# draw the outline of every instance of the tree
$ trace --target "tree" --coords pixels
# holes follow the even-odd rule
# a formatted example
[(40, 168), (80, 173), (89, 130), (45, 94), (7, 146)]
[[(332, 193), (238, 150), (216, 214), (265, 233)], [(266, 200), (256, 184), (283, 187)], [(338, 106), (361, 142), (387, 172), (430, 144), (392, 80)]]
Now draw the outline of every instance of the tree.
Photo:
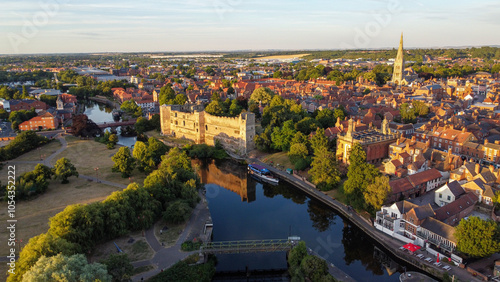
[(321, 149), (322, 148), (328, 148), (328, 140), (325, 134), (325, 130), (320, 128), (316, 131), (316, 132), (311, 139), (311, 146), (314, 152), (315, 152)]
[(336, 119), (334, 116), (334, 112), (331, 110), (327, 108), (318, 112), (318, 113), (315, 119), (320, 123), (322, 128), (327, 128), (335, 125)]
[(366, 153), (363, 148), (359, 143), (355, 143), (351, 149), (349, 157), (348, 179), (344, 183), (344, 192), (346, 195), (348, 202), (356, 208), (365, 208), (364, 193), (367, 186), (370, 185), (379, 174), (378, 170), (373, 165), (366, 163)]
[(191, 207), (185, 202), (181, 200), (178, 200), (170, 204), (166, 210), (163, 215), (163, 219), (168, 222), (176, 224), (185, 222), (189, 217), (191, 213)]
[(174, 104), (174, 100), (176, 97), (175, 91), (171, 88), (171, 84), (167, 84), (160, 89), (159, 98), (159, 103), (160, 105), (164, 105), (165, 104), (170, 105)]
[(301, 265), (301, 270), (308, 281), (322, 281), (322, 278), (328, 274), (328, 268), (326, 263), (324, 260), (312, 255), (308, 255), (302, 260)]
[(495, 222), (490, 220), (486, 221), (474, 216), (467, 219), (468, 220), (462, 219), (455, 230), (455, 236), (457, 239), (457, 250), (474, 257), (486, 257), (500, 251), (500, 232), (498, 224)]
[(293, 247), (288, 256), (289, 272), (292, 277), (298, 269), (299, 271), (302, 260), (308, 255), (306, 245), (304, 241), (300, 241), (295, 247)]
[(116, 134), (111, 134), (108, 139), (108, 146), (109, 144), (108, 148), (111, 149), (115, 147), (115, 146), (118, 142), (118, 138)]
[(311, 170), (309, 170), (309, 173), (312, 177), (313, 183), (316, 184), (319, 189), (323, 191), (327, 191), (333, 189), (340, 181), (340, 174), (337, 168), (335, 160), (335, 155), (332, 151), (331, 153), (326, 146), (317, 149), (314, 154), (313, 161), (311, 164)]
[(148, 148), (144, 142), (138, 141), (137, 141), (134, 146), (133, 152), (133, 156), (136, 161), (139, 171), (148, 173), (151, 172), (156, 165), (151, 155), (151, 153), (148, 149)]
[(205, 111), (210, 114), (216, 116), (224, 116), (225, 112), (224, 113), (224, 108), (220, 100), (212, 100), (209, 105), (205, 108)]
[(239, 105), (237, 100), (235, 99), (233, 99), (231, 104), (229, 108), (229, 115), (233, 117), (237, 116), (242, 112), (243, 108)]
[(123, 178), (129, 177), (131, 174), (134, 168), (134, 162), (135, 164), (133, 157), (131, 156), (130, 149), (127, 147), (121, 147), (118, 151), (112, 158), (114, 162), (114, 164), (112, 168), (113, 172), (121, 172)]
[(389, 177), (385, 176), (376, 177), (374, 183), (368, 185), (364, 194), (365, 201), (374, 211), (378, 211), (381, 207), (389, 194), (390, 194), (391, 190), (389, 183)]
[(78, 254), (67, 257), (61, 254), (50, 257), (42, 256), (30, 270), (23, 275), (23, 281), (57, 281), (61, 282), (66, 281), (111, 281), (111, 277), (107, 272), (105, 265), (98, 263), (88, 264), (86, 257), (82, 254)]
[(290, 160), (296, 170), (302, 170), (306, 168), (310, 165), (311, 160), (310, 160), (308, 149), (306, 144), (302, 143), (295, 143), (290, 147), (290, 151), (288, 154)]
[(290, 142), (295, 135), (296, 131), (293, 124), (293, 121), (289, 120), (284, 123), (282, 128), (275, 127), (271, 136), (273, 150), (274, 149), (282, 151), (288, 151), (290, 148)]
[(309, 135), (310, 133), (314, 131), (318, 128), (321, 127), (321, 124), (316, 120), (310, 117), (306, 117), (304, 118), (295, 124), (295, 129), (305, 134), (305, 135)]
[(334, 116), (335, 120), (339, 119), (340, 117), (340, 120), (344, 120), (346, 115), (345, 111), (344, 111), (343, 107), (339, 107), (334, 110)]
[(127, 254), (121, 253), (123, 254), (113, 254), (109, 255), (107, 259), (101, 262), (103, 264), (106, 266), (108, 272), (112, 277), (113, 281), (119, 282), (120, 281), (129, 281), (134, 269)]
[(78, 177), (79, 175), (76, 168), (73, 164), (71, 164), (70, 160), (66, 158), (62, 158), (58, 160), (54, 166), (54, 174), (57, 179), (61, 179), (63, 184), (69, 183), (68, 178), (72, 176), (74, 176)]
[(270, 89), (266, 87), (261, 87), (254, 90), (250, 97), (250, 101), (252, 101), (258, 103), (267, 104), (270, 102), (274, 95), (274, 92)]
[(414, 108), (409, 106), (407, 103), (403, 103), (400, 108), (400, 112), (401, 118), (404, 123), (415, 123), (416, 121), (415, 110)]
[(174, 100), (174, 104), (183, 105), (187, 102), (187, 96), (183, 94), (180, 94), (176, 95), (176, 96)]

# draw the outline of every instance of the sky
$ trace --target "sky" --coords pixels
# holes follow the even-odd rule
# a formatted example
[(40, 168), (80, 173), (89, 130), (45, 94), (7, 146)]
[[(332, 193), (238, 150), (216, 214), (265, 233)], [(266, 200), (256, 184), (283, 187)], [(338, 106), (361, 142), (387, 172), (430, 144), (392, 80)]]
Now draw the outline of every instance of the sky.
[(0, 2), (0, 54), (49, 53), (66, 53), (196, 51), (339, 49), (397, 48), (401, 32), (404, 32), (404, 48), (433, 47), (500, 45), (500, 5), (498, 0), (478, 0), (474, 1), (452, 0), (300, 0), (167, 0), (163, 1), (149, 0), (140, 1), (120, 0), (20, 0)]

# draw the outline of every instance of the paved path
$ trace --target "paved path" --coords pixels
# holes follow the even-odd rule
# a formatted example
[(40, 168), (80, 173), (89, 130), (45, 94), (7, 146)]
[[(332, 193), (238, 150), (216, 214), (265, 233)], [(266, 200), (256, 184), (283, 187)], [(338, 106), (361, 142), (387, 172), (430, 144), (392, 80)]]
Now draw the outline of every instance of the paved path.
[(178, 262), (186, 258), (190, 255), (199, 253), (199, 251), (185, 252), (181, 251), (181, 244), (188, 239), (190, 239), (199, 235), (199, 227), (204, 224), (209, 214), (206, 199), (202, 195), (202, 200), (198, 203), (190, 217), (190, 218), (183, 231), (174, 245), (167, 248), (163, 248), (157, 239), (154, 233), (154, 226), (146, 231), (146, 240), (155, 252), (153, 259), (134, 262), (131, 264), (136, 267), (151, 265), (155, 266), (156, 268), (147, 272), (136, 275), (132, 277), (132, 281), (141, 281), (141, 279), (146, 280), (159, 273), (162, 269), (166, 269)]
[[(250, 158), (246, 162), (260, 164), (279, 176), (282, 179), (284, 179), (305, 192), (312, 197), (322, 202), (331, 207), (348, 219), (355, 225), (383, 246), (388, 251), (400, 259), (416, 267), (425, 271), (430, 269), (438, 273), (445, 273), (443, 269), (421, 261), (421, 260), (407, 253), (401, 252), (399, 249), (404, 243), (394, 238), (390, 237), (374, 228), (372, 223), (368, 221), (357, 213), (338, 201), (318, 190), (311, 185), (301, 180), (294, 176), (263, 163), (256, 159)], [(466, 270), (456, 267), (452, 267), (452, 269), (448, 272), (450, 276), (454, 276), (464, 281), (481, 281), (481, 280), (469, 274)]]

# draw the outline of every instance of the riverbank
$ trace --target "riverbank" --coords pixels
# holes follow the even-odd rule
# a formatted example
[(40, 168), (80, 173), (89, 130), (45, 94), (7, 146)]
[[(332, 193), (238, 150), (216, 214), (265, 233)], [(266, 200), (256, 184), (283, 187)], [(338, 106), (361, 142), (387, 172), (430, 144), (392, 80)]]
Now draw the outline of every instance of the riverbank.
[[(380, 232), (374, 228), (372, 222), (367, 220), (345, 205), (316, 189), (315, 186), (283, 171), (274, 168), (253, 158), (246, 158), (247, 163), (257, 163), (267, 168), (281, 178), (304, 192), (313, 198), (325, 204), (347, 219), (369, 236), (394, 256), (408, 264), (413, 266), (422, 271), (430, 275), (438, 277), (442, 277), (446, 271), (440, 268), (424, 262), (418, 258), (407, 253), (402, 252), (398, 249), (405, 243), (399, 241)], [(457, 267), (452, 267), (448, 274), (465, 281), (481, 281), (471, 275), (465, 270)]]

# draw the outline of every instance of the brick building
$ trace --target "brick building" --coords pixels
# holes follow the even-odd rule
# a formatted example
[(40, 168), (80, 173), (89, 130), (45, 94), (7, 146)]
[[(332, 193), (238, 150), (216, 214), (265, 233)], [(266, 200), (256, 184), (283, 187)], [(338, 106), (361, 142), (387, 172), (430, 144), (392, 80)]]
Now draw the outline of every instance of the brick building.
[(19, 129), (22, 131), (34, 130), (35, 131), (49, 129), (57, 129), (59, 125), (58, 120), (58, 119), (51, 114), (47, 112), (43, 114), (43, 115), (35, 117), (29, 120), (24, 122), (19, 125)]

